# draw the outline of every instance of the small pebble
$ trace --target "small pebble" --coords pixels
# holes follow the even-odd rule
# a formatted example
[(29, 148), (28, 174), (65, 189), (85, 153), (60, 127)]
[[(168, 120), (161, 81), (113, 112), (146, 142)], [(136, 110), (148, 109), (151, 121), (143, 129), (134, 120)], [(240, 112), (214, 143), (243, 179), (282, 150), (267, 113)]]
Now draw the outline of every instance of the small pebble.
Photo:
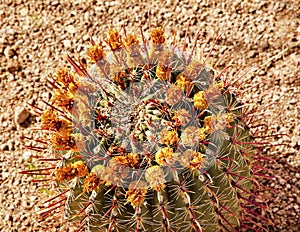
[(23, 107), (16, 107), (15, 110), (14, 119), (16, 124), (20, 124), (24, 122), (25, 122), (25, 120), (29, 117), (30, 113), (29, 114), (28, 110)]

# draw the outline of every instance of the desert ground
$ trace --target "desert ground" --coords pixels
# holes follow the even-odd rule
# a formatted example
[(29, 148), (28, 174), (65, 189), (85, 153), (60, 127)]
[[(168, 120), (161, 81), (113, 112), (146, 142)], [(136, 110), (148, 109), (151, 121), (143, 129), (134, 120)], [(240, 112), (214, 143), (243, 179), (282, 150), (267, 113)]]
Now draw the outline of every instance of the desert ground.
[(265, 187), (261, 193), (270, 206), (267, 213), (273, 224), (266, 227), (266, 231), (300, 231), (300, 123), (300, 8), (298, 0), (250, 0), (246, 1), (234, 0), (198, 0), (138, 1), (122, 0), (117, 1), (73, 0), (0, 0), (0, 115), (0, 228), (2, 232), (39, 231), (73, 231), (65, 224), (49, 229), (56, 222), (57, 218), (47, 218), (42, 223), (36, 220), (35, 212), (39, 209), (41, 203), (47, 199), (46, 194), (40, 191), (37, 184), (28, 182), (30, 177), (17, 173), (28, 166), (26, 158), (33, 152), (25, 149), (21, 136), (33, 136), (40, 120), (25, 103), (42, 106), (41, 100), (49, 100), (51, 89), (45, 79), (54, 74), (57, 67), (70, 67), (66, 60), (66, 53), (73, 57), (84, 56), (91, 35), (96, 42), (102, 40), (110, 27), (121, 31), (123, 25), (130, 31), (139, 32), (139, 26), (143, 25), (143, 30), (147, 33), (150, 12), (151, 24), (155, 26), (165, 26), (166, 32), (176, 31), (178, 40), (183, 39), (189, 21), (188, 43), (192, 45), (192, 38), (200, 29), (200, 42), (204, 43), (208, 37), (215, 38), (220, 32), (222, 35), (215, 49), (217, 56), (228, 50), (220, 64), (220, 68), (231, 63), (233, 72), (243, 68), (259, 67), (251, 74), (254, 78), (253, 83), (258, 85), (249, 92), (246, 97), (259, 100), (262, 105), (275, 102), (267, 108), (273, 112), (265, 115), (264, 119), (268, 124), (269, 130), (279, 134), (288, 134), (270, 138), (273, 145), (277, 145), (264, 149), (264, 156), (274, 159), (263, 163), (274, 177), (261, 181)]

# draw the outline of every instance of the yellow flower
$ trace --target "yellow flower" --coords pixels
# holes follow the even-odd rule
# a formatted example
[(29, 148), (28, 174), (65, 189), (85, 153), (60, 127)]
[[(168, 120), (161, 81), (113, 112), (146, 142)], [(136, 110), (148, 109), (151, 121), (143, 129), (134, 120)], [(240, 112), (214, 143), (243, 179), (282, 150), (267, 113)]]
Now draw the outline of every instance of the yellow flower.
[(60, 150), (71, 150), (75, 152), (79, 152), (84, 150), (86, 145), (84, 140), (84, 136), (83, 135), (78, 133), (76, 134), (70, 134), (68, 132), (64, 133), (54, 133), (51, 139), (51, 144), (53, 145), (53, 149)]
[(139, 43), (139, 42), (136, 35), (129, 34), (125, 37), (124, 42), (126, 47), (135, 46), (133, 45), (137, 46)]
[(64, 167), (60, 167), (55, 170), (54, 175), (55, 180), (58, 181), (70, 180), (76, 177), (82, 177), (87, 175), (88, 174), (88, 170), (83, 161), (78, 161), (74, 163), (66, 166)]
[(141, 205), (145, 199), (145, 196), (147, 192), (147, 183), (144, 181), (132, 181), (129, 185), (129, 189), (126, 193), (127, 200), (126, 204), (130, 202), (133, 207), (135, 207)]
[(75, 148), (76, 144), (74, 139), (70, 134), (66, 133), (55, 133), (54, 135), (53, 133), (51, 140), (50, 140), (53, 147), (53, 149), (58, 150), (67, 150)]
[(221, 82), (217, 83), (218, 89), (222, 91), (224, 90), (225, 86), (223, 81), (219, 81)]
[(73, 170), (71, 165), (67, 165), (69, 166), (57, 168), (54, 173), (54, 178), (57, 182), (58, 181), (70, 180), (76, 177), (76, 173), (71, 170)]
[(159, 27), (156, 28), (150, 31), (150, 35), (152, 43), (156, 45), (159, 45), (165, 43), (164, 30), (163, 28)]
[(58, 132), (63, 133), (67, 133), (67, 134), (72, 132), (74, 128), (73, 127), (72, 123), (69, 121), (65, 119), (60, 119), (60, 129), (59, 127)]
[(111, 29), (110, 31), (109, 29), (108, 35), (108, 39), (107, 37), (106, 41), (109, 45), (110, 46), (112, 51), (114, 51), (122, 49), (124, 46), (123, 41), (122, 43), (121, 35), (115, 30)]
[(198, 128), (197, 131), (197, 138), (200, 140), (198, 141), (202, 141), (205, 140), (206, 136), (205, 132), (206, 132), (205, 128)]
[(178, 142), (179, 139), (178, 136), (177, 132), (174, 130), (172, 130), (170, 131), (165, 128), (160, 132), (159, 137), (160, 135), (160, 141), (161, 143), (169, 146), (174, 145)]
[(181, 155), (180, 159), (180, 163), (185, 167), (192, 169), (192, 170), (201, 168), (203, 164), (204, 161), (203, 156), (204, 155), (199, 152), (198, 152), (188, 149)]
[(83, 186), (84, 192), (89, 192), (93, 190), (96, 190), (99, 186), (99, 185), (103, 183), (103, 179), (102, 181), (95, 173), (91, 173), (85, 178)]
[(69, 91), (65, 89), (61, 88), (62, 89), (57, 89), (51, 99), (51, 102), (57, 106), (62, 108), (65, 110), (69, 111), (73, 108), (75, 95)]
[(204, 123), (203, 128), (204, 128), (206, 133), (209, 134), (211, 134), (214, 130), (215, 132), (216, 127), (217, 119), (215, 115), (211, 116), (206, 116), (204, 119)]
[(182, 73), (178, 75), (176, 79), (176, 83), (179, 88), (183, 91), (187, 91), (189, 89), (191, 82), (192, 81), (188, 78), (187, 77), (185, 74)]
[(227, 127), (231, 125), (229, 124), (234, 121), (233, 114), (231, 113), (227, 113), (225, 116), (226, 125)]
[(138, 164), (139, 159), (139, 155), (138, 154), (130, 153), (129, 154), (118, 156), (113, 157), (113, 160), (117, 162), (118, 164), (129, 167), (133, 167), (137, 164)]
[(161, 149), (156, 153), (155, 158), (156, 162), (160, 165), (165, 166), (169, 165), (173, 165), (176, 160), (175, 159), (175, 154), (173, 153), (173, 149), (168, 147), (166, 147)]
[(88, 49), (86, 53), (90, 57), (92, 61), (97, 62), (100, 60), (102, 60), (105, 56), (104, 48), (103, 47), (101, 42), (99, 45), (95, 44), (96, 45), (91, 45), (89, 49)]
[(61, 86), (61, 87), (65, 89), (65, 88), (69, 90), (70, 92), (74, 93), (78, 88), (79, 82), (75, 80), (74, 74), (70, 73), (68, 69), (66, 68), (61, 68), (57, 70), (55, 74), (56, 78), (56, 82), (58, 82)]
[(42, 112), (41, 117), (40, 115), (42, 126), (42, 128), (45, 129), (58, 131), (61, 127), (61, 121), (58, 117), (58, 112), (51, 108)]
[(205, 99), (203, 91), (201, 91), (197, 92), (194, 96), (194, 106), (195, 108), (200, 110), (204, 110), (208, 108), (208, 105), (206, 99)]
[(170, 76), (171, 75), (171, 71), (169, 67), (161, 65), (157, 65), (156, 71), (156, 75), (159, 79), (163, 80), (167, 80)]
[(76, 170), (77, 174), (78, 177), (82, 177), (87, 175), (88, 173), (88, 169), (86, 165), (85, 165), (83, 161), (76, 161), (75, 163), (71, 164), (72, 168)]
[(207, 134), (210, 134), (215, 131), (220, 130), (224, 130), (226, 126), (227, 127), (230, 127), (230, 123), (234, 121), (233, 114), (231, 113), (227, 113), (223, 114), (221, 113), (216, 114), (218, 115), (206, 116), (204, 119), (204, 124), (203, 126)]

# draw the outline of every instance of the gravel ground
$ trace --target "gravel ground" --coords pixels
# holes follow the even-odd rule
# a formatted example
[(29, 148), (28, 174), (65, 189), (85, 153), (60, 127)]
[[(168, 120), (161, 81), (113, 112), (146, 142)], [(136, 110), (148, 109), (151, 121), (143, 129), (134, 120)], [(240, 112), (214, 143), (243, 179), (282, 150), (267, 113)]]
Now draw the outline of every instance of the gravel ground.
[(229, 50), (220, 66), (231, 63), (235, 72), (241, 67), (260, 66), (259, 70), (252, 74), (257, 82), (265, 79), (266, 82), (251, 90), (250, 97), (263, 103), (276, 102), (270, 107), (273, 111), (270, 117), (264, 117), (270, 124), (268, 129), (280, 133), (285, 133), (290, 136), (274, 137), (274, 143), (286, 144), (265, 149), (265, 155), (273, 158), (274, 162), (264, 162), (276, 178), (262, 181), (268, 189), (261, 192), (269, 204), (270, 210), (269, 215), (274, 224), (267, 229), (271, 231), (300, 231), (300, 128), (299, 124), (300, 96), (300, 12), (298, 1), (230, 0), (181, 1), (177, 0), (161, 1), (122, 1), (42, 0), (37, 1), (31, 0), (0, 0), (1, 27), (0, 32), (0, 114), (0, 171), (0, 231), (68, 231), (67, 226), (45, 229), (58, 219), (48, 218), (43, 224), (36, 221), (34, 212), (39, 208), (39, 204), (47, 198), (39, 190), (37, 184), (28, 183), (29, 178), (17, 173), (26, 167), (25, 157), (31, 153), (23, 148), (20, 136), (36, 134), (31, 130), (37, 126), (38, 118), (25, 106), (25, 102), (40, 105), (40, 99), (49, 100), (49, 89), (44, 78), (51, 75), (57, 67), (67, 64), (65, 57), (67, 53), (75, 57), (79, 54), (83, 55), (90, 35), (98, 42), (110, 27), (120, 28), (124, 23), (129, 30), (133, 27), (137, 29), (141, 22), (147, 30), (147, 13), (150, 9), (152, 25), (166, 24), (166, 30), (176, 29), (179, 37), (183, 38), (188, 20), (191, 20), (190, 37), (200, 28), (202, 41), (209, 36), (215, 37), (219, 32), (223, 32), (222, 38), (216, 48), (220, 53), (229, 48)]

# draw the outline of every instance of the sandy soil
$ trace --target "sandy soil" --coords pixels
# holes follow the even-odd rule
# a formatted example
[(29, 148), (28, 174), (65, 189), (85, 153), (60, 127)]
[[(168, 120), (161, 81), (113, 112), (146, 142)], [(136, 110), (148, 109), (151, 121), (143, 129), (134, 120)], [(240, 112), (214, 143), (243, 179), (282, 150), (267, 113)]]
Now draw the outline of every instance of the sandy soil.
[[(298, 1), (280, 1), (252, 0), (246, 1), (232, 0), (191, 1), (186, 0), (152, 1), (121, 1), (43, 0), (36, 1), (32, 0), (0, 0), (0, 15), (1, 19), (0, 38), (0, 133), (0, 231), (49, 231), (46, 227), (53, 224), (55, 219), (49, 218), (40, 224), (35, 218), (35, 212), (47, 197), (38, 190), (38, 185), (27, 182), (29, 177), (20, 175), (17, 172), (27, 167), (25, 159), (30, 153), (22, 147), (23, 142), (19, 137), (23, 135), (29, 136), (35, 134), (32, 129), (37, 126), (39, 119), (27, 108), (23, 108), (26, 102), (39, 105), (41, 99), (48, 100), (50, 88), (46, 83), (46, 77), (52, 74), (56, 68), (67, 64), (65, 57), (67, 53), (75, 57), (79, 54), (83, 55), (90, 35), (97, 41), (103, 38), (109, 28), (120, 29), (123, 24), (129, 29), (138, 31), (140, 22), (147, 29), (147, 12), (151, 11), (153, 25), (166, 25), (166, 31), (176, 30), (181, 39), (184, 35), (188, 20), (191, 20), (190, 37), (194, 35), (199, 28), (202, 33), (201, 37), (203, 42), (210, 36), (215, 37), (218, 33), (223, 32), (221, 40), (217, 46), (218, 55), (222, 54), (225, 49), (229, 49), (220, 67), (230, 63), (233, 67), (233, 73), (243, 66), (247, 67), (258, 66), (259, 70), (253, 73), (254, 83), (263, 80), (267, 80), (251, 90), (251, 94), (247, 96), (260, 101), (262, 105), (271, 101), (276, 102), (270, 108), (274, 112), (265, 118), (269, 123), (269, 130), (287, 134), (290, 136), (274, 137), (274, 143), (283, 145), (265, 149), (265, 155), (273, 158), (275, 162), (265, 162), (265, 166), (270, 169), (275, 178), (261, 182), (269, 189), (262, 192), (270, 207), (269, 215), (274, 224), (266, 229), (272, 231), (300, 231), (300, 128), (299, 124), (300, 94), (300, 12)], [(66, 227), (56, 227), (50, 231), (67, 231)]]

